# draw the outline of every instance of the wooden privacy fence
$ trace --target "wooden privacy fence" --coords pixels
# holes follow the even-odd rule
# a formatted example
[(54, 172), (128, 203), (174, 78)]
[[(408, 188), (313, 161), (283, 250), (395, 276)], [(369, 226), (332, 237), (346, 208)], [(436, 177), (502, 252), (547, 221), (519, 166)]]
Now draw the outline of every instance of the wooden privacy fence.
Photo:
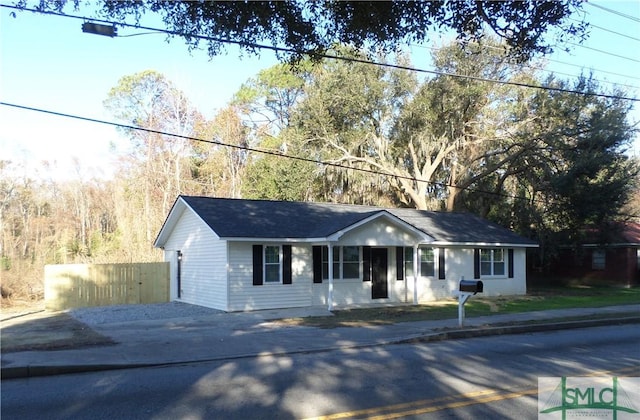
[(72, 308), (126, 304), (159, 303), (169, 301), (169, 262), (159, 263), (103, 264), (79, 264), (45, 265), (45, 307), (49, 310), (62, 310)]

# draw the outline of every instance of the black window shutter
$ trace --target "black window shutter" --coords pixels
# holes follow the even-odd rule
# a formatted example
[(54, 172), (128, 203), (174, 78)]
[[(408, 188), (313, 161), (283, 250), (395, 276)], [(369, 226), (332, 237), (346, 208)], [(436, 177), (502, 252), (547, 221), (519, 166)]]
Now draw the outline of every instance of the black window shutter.
[(363, 246), (363, 281), (371, 281), (371, 247), (369, 246)]
[(479, 279), (480, 277), (480, 249), (475, 247), (474, 252), (474, 279)]
[(322, 246), (312, 246), (313, 264), (313, 283), (322, 283)]
[(445, 248), (439, 248), (438, 257), (438, 278), (441, 279), (445, 279)]
[(283, 253), (283, 284), (292, 284), (292, 245), (282, 245)]
[(397, 280), (404, 280), (404, 247), (396, 247), (396, 266)]
[(262, 245), (253, 245), (253, 285), (255, 286), (263, 284), (263, 249)]
[(508, 278), (514, 278), (514, 249), (508, 249)]

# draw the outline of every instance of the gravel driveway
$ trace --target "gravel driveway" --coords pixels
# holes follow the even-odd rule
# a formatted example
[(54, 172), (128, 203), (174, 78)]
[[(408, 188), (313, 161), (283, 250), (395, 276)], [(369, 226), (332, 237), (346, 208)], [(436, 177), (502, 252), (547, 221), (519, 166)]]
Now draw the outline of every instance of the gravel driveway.
[(131, 321), (158, 320), (180, 318), (192, 318), (225, 313), (219, 310), (205, 307), (177, 302), (171, 302), (170, 303), (123, 305), (83, 308), (77, 308), (67, 311), (73, 318), (90, 326)]

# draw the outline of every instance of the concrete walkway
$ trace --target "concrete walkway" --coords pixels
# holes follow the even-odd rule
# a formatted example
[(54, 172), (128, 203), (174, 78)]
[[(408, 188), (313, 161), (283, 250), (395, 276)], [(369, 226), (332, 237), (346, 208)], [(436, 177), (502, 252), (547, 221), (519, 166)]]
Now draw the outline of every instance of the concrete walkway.
[[(464, 328), (458, 328), (458, 319), (411, 322), (376, 326), (323, 329), (312, 327), (286, 325), (273, 320), (285, 318), (315, 315), (332, 315), (323, 308), (313, 308), (242, 313), (222, 313), (188, 318), (106, 323), (90, 326), (93, 330), (116, 341), (116, 345), (86, 347), (79, 349), (48, 351), (28, 351), (3, 354), (1, 373), (3, 379), (142, 367), (255, 357), (262, 355), (277, 355), (347, 349), (410, 342), (421, 342), (488, 335), (520, 333), (569, 328), (580, 328), (621, 323), (640, 323), (640, 304), (594, 308), (556, 310), (467, 318)], [(564, 321), (571, 318), (606, 314), (606, 319), (578, 321)]]

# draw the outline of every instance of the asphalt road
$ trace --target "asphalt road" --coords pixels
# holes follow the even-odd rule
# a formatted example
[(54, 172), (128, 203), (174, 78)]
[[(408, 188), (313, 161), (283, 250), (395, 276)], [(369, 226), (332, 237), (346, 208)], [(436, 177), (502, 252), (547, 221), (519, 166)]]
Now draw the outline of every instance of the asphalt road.
[(640, 376), (640, 329), (637, 324), (542, 333), (491, 337), (433, 343), (392, 345), (363, 349), (191, 364), (180, 366), (13, 380), (2, 383), (1, 412), (3, 419), (220, 419), (239, 418), (244, 419), (341, 418), (430, 418), (490, 419), (537, 418), (537, 379), (542, 376)]

